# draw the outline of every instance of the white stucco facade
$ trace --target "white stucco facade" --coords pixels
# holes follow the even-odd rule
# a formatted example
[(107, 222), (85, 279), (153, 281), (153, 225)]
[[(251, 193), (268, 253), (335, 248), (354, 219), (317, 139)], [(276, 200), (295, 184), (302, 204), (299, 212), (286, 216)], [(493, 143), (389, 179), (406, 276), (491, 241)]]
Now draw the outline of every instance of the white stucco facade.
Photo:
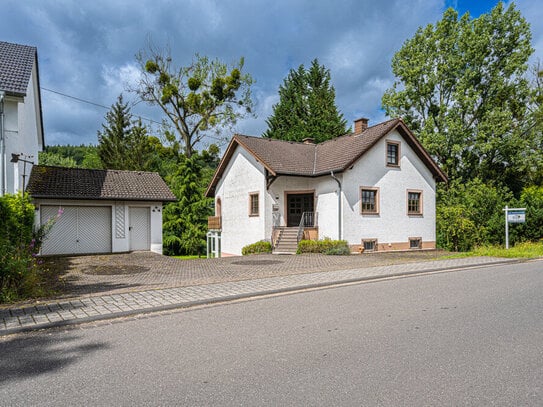
[[(267, 212), (271, 202), (270, 198), (266, 196), (266, 184), (264, 167), (250, 154), (245, 150), (238, 146), (234, 152), (226, 170), (227, 175), (220, 180), (215, 193), (215, 202), (220, 201), (222, 222), (221, 237), (222, 255), (240, 255), (242, 246), (267, 238), (266, 225), (268, 224), (271, 237), (271, 220), (266, 223), (266, 217), (272, 218), (271, 211)], [(250, 215), (249, 211), (250, 199), (250, 194), (258, 194), (259, 204), (259, 215)]]
[[(343, 173), (343, 237), (351, 245), (361, 245), (362, 239), (376, 239), (380, 250), (409, 248), (409, 238), (421, 238), (423, 247), (434, 248), (436, 239), (435, 230), (435, 181), (431, 172), (421, 161), (417, 155), (396, 130), (382, 139), (348, 170)], [(378, 214), (361, 214), (361, 187), (378, 188)], [(421, 215), (408, 215), (407, 190), (421, 191), (422, 203)], [(398, 142), (400, 148), (399, 167), (387, 167), (386, 162), (386, 145), (388, 141)]]
[[(369, 240), (375, 244), (374, 250), (401, 250), (435, 248), (436, 240), (435, 220), (436, 216), (436, 177), (446, 179), (412, 136), (405, 138), (395, 127), (379, 139), (351, 164), (336, 173), (322, 174), (318, 176), (306, 176), (279, 174), (270, 176), (270, 167), (258, 160), (256, 155), (244, 147), (241, 143), (236, 145), (233, 154), (228, 154), (227, 163), (222, 169), (215, 190), (216, 215), (221, 217), (221, 243), (223, 255), (240, 255), (243, 247), (261, 240), (272, 241), (274, 227), (297, 226), (289, 217), (288, 199), (296, 194), (313, 200), (310, 211), (314, 211), (317, 220), (311, 236), (346, 240), (353, 251), (360, 251)], [(361, 189), (377, 191), (377, 208), (374, 212), (362, 211)], [(387, 164), (387, 144), (393, 144), (398, 147), (397, 164)], [(259, 213), (253, 217), (250, 213), (250, 194), (259, 194)], [(408, 210), (408, 193), (415, 194), (417, 210)]]
[(36, 63), (34, 63), (27, 90), (26, 96), (20, 97), (5, 95), (3, 101), (3, 132), (4, 152), (0, 160), (0, 175), (3, 179), (4, 191), (0, 191), (0, 193), (15, 193), (23, 189), (23, 175), (27, 176), (25, 181), (27, 184), (32, 165), (21, 161), (17, 163), (10, 162), (12, 154), (20, 154), (20, 158), (34, 163), (38, 163), (38, 153), (43, 150), (43, 140), (38, 82), (37, 77), (38, 73)]
[[(73, 254), (92, 253), (91, 249), (79, 251), (76, 244), (83, 239), (104, 239), (106, 240), (86, 247), (100, 247), (99, 252), (126, 252), (134, 250), (149, 250), (162, 254), (162, 202), (140, 201), (71, 200), (45, 199), (35, 199), (35, 226), (43, 225), (52, 217), (56, 220), (42, 247), (42, 254)], [(66, 209), (77, 208), (81, 217), (85, 217), (84, 221), (86, 225), (95, 225), (100, 228), (93, 236), (89, 230), (76, 231), (77, 225), (81, 220), (74, 219), (72, 213)], [(130, 215), (137, 212), (133, 208), (142, 208), (144, 216), (143, 222), (137, 222)], [(87, 210), (94, 208), (107, 209), (98, 211)], [(65, 236), (56, 236), (62, 232)]]

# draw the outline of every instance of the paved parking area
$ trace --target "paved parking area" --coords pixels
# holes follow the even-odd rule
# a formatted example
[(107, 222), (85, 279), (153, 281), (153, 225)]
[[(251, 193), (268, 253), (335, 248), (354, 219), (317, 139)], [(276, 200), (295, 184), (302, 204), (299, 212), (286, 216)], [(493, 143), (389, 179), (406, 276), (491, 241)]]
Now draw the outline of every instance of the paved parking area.
[[(277, 266), (285, 263), (269, 263), (273, 261), (280, 261), (277, 256), (257, 256), (248, 258), (206, 262), (201, 264), (222, 264), (220, 275), (224, 274), (225, 279), (221, 282), (192, 285), (182, 279), (185, 285), (171, 288), (145, 289), (133, 282), (129, 285), (124, 282), (114, 284), (106, 294), (95, 293), (65, 300), (59, 299), (40, 303), (0, 308), (0, 336), (30, 330), (74, 324), (143, 313), (277, 293), (391, 276), (494, 264), (510, 261), (496, 258), (472, 258), (407, 262), (396, 264), (383, 264), (364, 267), (359, 266), (348, 269), (338, 269), (339, 264), (356, 266), (356, 263), (341, 263), (340, 258), (324, 256), (307, 257), (305, 262), (314, 263), (314, 267), (325, 267), (325, 263), (329, 261), (336, 265), (335, 269), (327, 271), (300, 271), (294, 268), (288, 275), (245, 279), (235, 276), (236, 271), (243, 275), (242, 269), (235, 266), (244, 266), (257, 271), (261, 265), (265, 274), (265, 266)], [(130, 265), (109, 263), (110, 268), (96, 269), (97, 263), (90, 261), (91, 270), (104, 272), (115, 270), (122, 276), (138, 276), (149, 271), (130, 274)], [(140, 254), (133, 259), (141, 259), (140, 263), (133, 266), (150, 267), (154, 259), (160, 264), (171, 260)], [(81, 263), (89, 262), (89, 259), (78, 258), (81, 264), (69, 273), (84, 273), (86, 269)], [(306, 256), (291, 256), (283, 262), (292, 261), (291, 266)], [(90, 285), (103, 286), (103, 282), (81, 285), (87, 290)], [(121, 286), (125, 288), (124, 292), (112, 293), (111, 290), (122, 290)], [(194, 273), (197, 268), (186, 267)], [(142, 284), (148, 284), (145, 279), (141, 279)], [(253, 263), (236, 264), (240, 261)], [(381, 257), (379, 262), (386, 262)], [(160, 268), (154, 271), (161, 273)]]
[(443, 257), (443, 252), (435, 251), (419, 251), (413, 252), (379, 253), (345, 256), (329, 256), (318, 254), (290, 255), (262, 255), (208, 259), (181, 260), (148, 252), (140, 252), (87, 256), (62, 257), (51, 259), (62, 271), (64, 297), (118, 293), (163, 288), (191, 286), (281, 276), (338, 270), (356, 269), (436, 260)]

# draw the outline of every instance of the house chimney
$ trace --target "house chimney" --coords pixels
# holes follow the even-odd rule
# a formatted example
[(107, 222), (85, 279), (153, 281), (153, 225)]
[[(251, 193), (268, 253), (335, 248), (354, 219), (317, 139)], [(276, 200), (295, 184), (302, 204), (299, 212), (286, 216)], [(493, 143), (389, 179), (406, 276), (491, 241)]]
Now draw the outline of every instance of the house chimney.
[(309, 138), (305, 138), (301, 141), (305, 144), (315, 144), (315, 140), (313, 138), (307, 137)]
[(363, 118), (356, 119), (354, 122), (354, 134), (360, 134), (366, 130), (368, 126), (368, 120), (370, 119), (365, 118), (361, 117)]

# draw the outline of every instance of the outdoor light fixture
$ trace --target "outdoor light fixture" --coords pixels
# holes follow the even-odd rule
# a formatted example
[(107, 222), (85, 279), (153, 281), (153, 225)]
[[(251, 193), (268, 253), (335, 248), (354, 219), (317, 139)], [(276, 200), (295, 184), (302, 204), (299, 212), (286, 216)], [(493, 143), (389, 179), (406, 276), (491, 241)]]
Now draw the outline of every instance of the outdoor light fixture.
[[(11, 158), (10, 162), (14, 163), (18, 163), (20, 161), (24, 162), (22, 178), (23, 181), (22, 190), (24, 194), (25, 187), (26, 169), (26, 165), (27, 163), (33, 165), (34, 163), (33, 161), (29, 161), (20, 157), (25, 155), (22, 153), (18, 154), (14, 153), (11, 153), (12, 158)], [(28, 158), (32, 158), (32, 156), (27, 156)]]

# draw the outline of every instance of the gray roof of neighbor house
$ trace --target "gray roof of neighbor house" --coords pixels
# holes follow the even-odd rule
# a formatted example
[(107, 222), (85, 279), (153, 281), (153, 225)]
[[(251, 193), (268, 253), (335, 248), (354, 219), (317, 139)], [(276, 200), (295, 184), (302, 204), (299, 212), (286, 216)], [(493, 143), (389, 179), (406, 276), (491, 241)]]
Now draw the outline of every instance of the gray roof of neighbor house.
[(26, 191), (34, 198), (90, 200), (125, 200), (148, 201), (175, 201), (176, 198), (159, 174), (154, 172), (111, 170), (101, 170), (59, 167), (35, 165), (32, 169)]
[(285, 175), (315, 177), (344, 171), (350, 167), (367, 151), (381, 139), (392, 131), (397, 130), (433, 174), (436, 180), (446, 182), (447, 177), (437, 165), (400, 118), (389, 120), (367, 128), (359, 134), (352, 133), (329, 140), (319, 144), (311, 144), (240, 135), (236, 134), (231, 141), (224, 155), (206, 192), (206, 196), (213, 196), (217, 185), (238, 145), (244, 148), (262, 164), (271, 176)]
[(11, 95), (20, 96), (26, 96), (28, 86), (34, 63), (37, 62), (37, 51), (36, 47), (5, 42), (0, 41), (0, 89)]

